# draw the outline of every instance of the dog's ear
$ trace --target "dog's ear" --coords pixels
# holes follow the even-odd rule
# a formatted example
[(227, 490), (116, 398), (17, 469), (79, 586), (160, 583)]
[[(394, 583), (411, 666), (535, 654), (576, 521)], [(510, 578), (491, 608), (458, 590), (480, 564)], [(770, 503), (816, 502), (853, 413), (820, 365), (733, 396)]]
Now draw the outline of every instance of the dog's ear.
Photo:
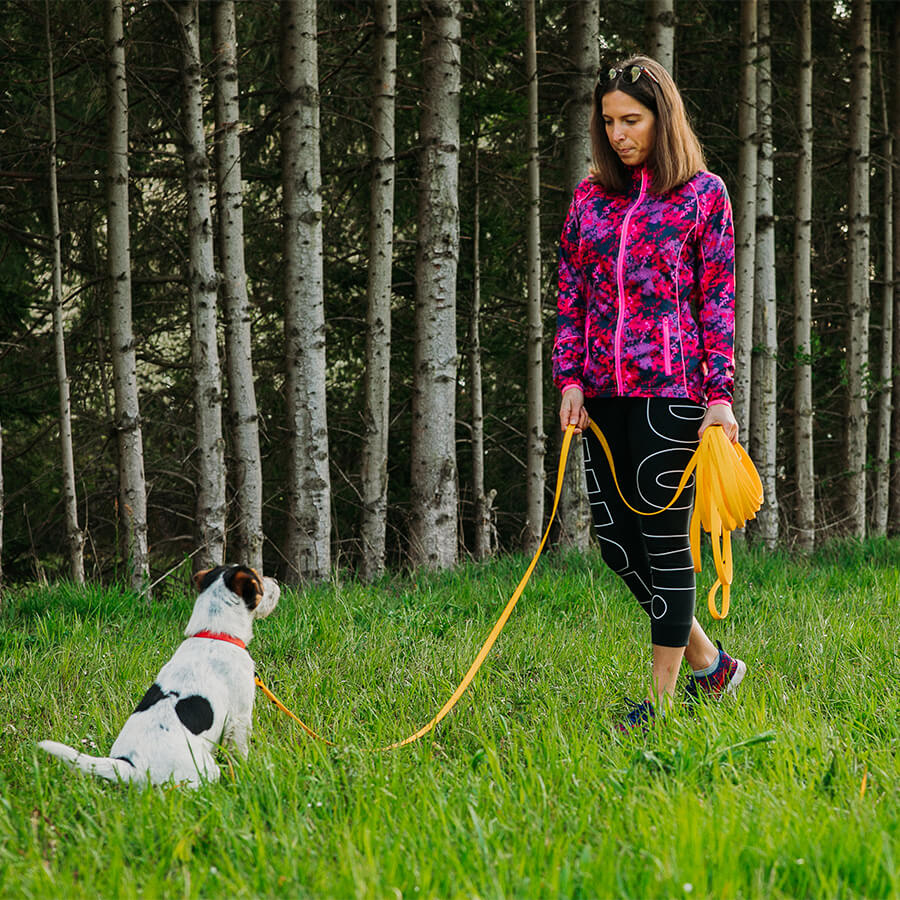
[(203, 584), (203, 579), (213, 570), (209, 569), (204, 569), (199, 572), (194, 572), (194, 587), (196, 587), (198, 591), (202, 591), (204, 589), (200, 586)]
[(193, 578), (197, 590), (201, 593), (207, 589), (219, 576), (224, 570), (224, 566), (218, 566), (211, 569), (203, 570), (196, 573)]
[(242, 598), (248, 610), (253, 611), (258, 604), (263, 594), (263, 586), (261, 577), (251, 568), (244, 566), (234, 566), (226, 573), (224, 580), (226, 587), (238, 596)]

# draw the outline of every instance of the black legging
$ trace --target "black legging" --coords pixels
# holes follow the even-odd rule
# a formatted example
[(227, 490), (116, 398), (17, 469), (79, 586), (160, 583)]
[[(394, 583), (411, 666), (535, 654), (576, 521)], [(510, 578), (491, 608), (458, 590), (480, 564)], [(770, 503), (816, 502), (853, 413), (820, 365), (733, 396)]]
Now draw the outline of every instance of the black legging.
[[(695, 578), (689, 544), (689, 527), (694, 495), (694, 476), (672, 508), (655, 516), (639, 516), (626, 507), (617, 493), (607, 459), (598, 440), (589, 430), (584, 433), (583, 449), (588, 494), (594, 526), (604, 561), (625, 582), (651, 620), (651, 643), (673, 647), (688, 645), (695, 603)], [(699, 443), (697, 433), (705, 409), (689, 400), (653, 398), (587, 398), (584, 403), (592, 420), (599, 426), (610, 446), (620, 487), (630, 505), (643, 512), (662, 508), (670, 501), (693, 451)]]

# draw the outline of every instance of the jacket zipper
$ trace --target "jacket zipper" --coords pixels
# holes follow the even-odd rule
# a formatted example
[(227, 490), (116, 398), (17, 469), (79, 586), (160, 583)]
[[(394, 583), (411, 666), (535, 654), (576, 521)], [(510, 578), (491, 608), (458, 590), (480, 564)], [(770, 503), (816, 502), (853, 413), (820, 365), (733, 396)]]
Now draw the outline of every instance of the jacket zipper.
[(670, 328), (668, 318), (663, 318), (663, 335), (664, 345), (663, 349), (664, 355), (664, 372), (666, 376), (672, 376), (671, 346), (670, 337)]
[(618, 395), (622, 395), (621, 350), (621, 343), (624, 320), (625, 297), (624, 290), (624, 265), (628, 228), (633, 211), (638, 207), (644, 198), (646, 185), (646, 170), (641, 171), (641, 185), (639, 195), (635, 203), (628, 209), (623, 223), (617, 262), (617, 282), (619, 305), (614, 344), (616, 381)]

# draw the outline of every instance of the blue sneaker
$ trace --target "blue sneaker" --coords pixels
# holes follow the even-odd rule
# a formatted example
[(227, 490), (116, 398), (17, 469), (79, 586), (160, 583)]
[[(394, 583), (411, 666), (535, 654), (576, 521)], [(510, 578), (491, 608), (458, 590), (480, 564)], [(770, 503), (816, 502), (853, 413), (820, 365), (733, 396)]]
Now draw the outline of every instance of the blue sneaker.
[(650, 700), (645, 700), (637, 704), (628, 698), (624, 698), (631, 707), (624, 720), (616, 725), (617, 730), (622, 733), (633, 733), (638, 730), (646, 733), (653, 724), (656, 717), (654, 706)]
[(725, 694), (734, 694), (746, 674), (747, 667), (744, 662), (728, 655), (717, 640), (719, 655), (717, 667), (711, 674), (704, 676), (698, 676), (690, 675), (688, 683), (685, 688), (688, 700), (692, 702), (701, 699), (708, 699), (720, 700)]

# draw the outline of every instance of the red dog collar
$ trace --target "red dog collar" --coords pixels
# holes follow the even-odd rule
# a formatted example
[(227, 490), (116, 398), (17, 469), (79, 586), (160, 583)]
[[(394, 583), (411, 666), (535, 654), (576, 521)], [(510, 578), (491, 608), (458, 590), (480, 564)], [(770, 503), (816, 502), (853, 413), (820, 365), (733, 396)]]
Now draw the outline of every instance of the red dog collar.
[(204, 630), (202, 630), (191, 637), (219, 640), (231, 643), (245, 650), (246, 650), (246, 643), (240, 639), (224, 633), (218, 633)]

